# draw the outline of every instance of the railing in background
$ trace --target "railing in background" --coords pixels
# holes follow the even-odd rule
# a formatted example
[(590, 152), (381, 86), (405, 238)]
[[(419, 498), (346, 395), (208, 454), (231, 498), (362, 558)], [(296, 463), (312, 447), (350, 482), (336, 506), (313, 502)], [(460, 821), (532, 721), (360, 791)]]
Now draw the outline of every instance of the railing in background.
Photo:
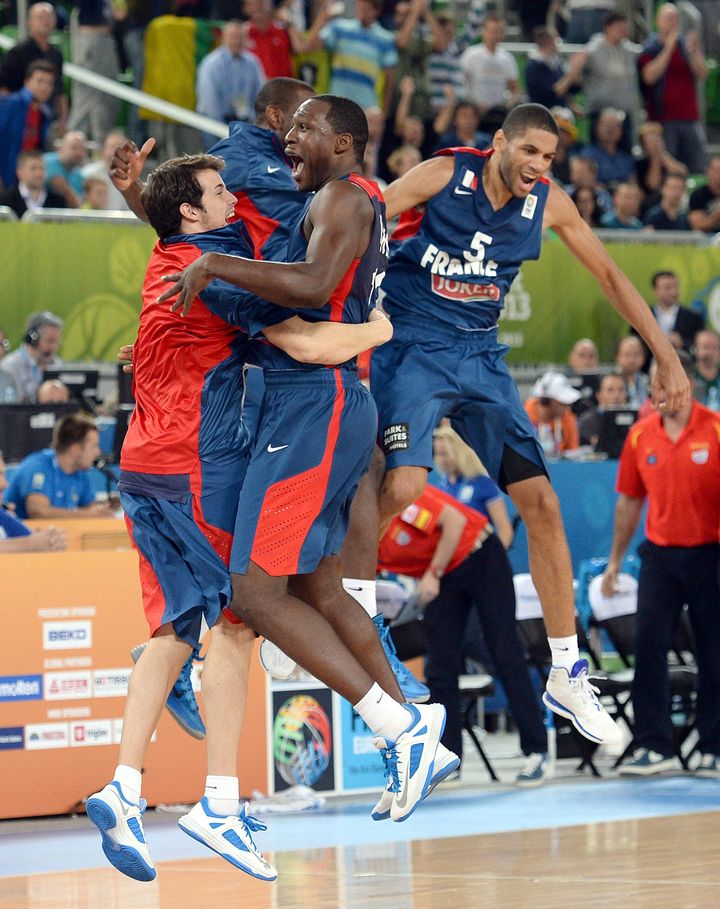
[(145, 224), (129, 211), (124, 211), (76, 209), (46, 208), (24, 212), (21, 221), (34, 223), (45, 222), (67, 222), (76, 223), (81, 222), (108, 223), (117, 224), (122, 222), (139, 226)]
[[(115, 97), (159, 114), (171, 120), (220, 138), (225, 138), (228, 134), (228, 125), (133, 88), (123, 85), (116, 81), (99, 75), (70, 62), (63, 64), (63, 73), (75, 81), (80, 82)], [(14, 46), (16, 41), (0, 33), (0, 48), (8, 50)]]

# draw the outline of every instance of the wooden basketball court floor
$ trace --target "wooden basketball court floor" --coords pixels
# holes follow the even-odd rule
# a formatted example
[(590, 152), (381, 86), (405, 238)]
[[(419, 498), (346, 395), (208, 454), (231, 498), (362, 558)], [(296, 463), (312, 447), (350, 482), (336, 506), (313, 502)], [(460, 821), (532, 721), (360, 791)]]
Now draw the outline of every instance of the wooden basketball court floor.
[(0, 909), (175, 909), (181, 907), (237, 907), (241, 909), (477, 909), (537, 909), (576, 905), (590, 909), (717, 909), (720, 905), (720, 781), (680, 775), (641, 781), (607, 780), (550, 784), (531, 791), (504, 787), (438, 790), (406, 823), (374, 822), (368, 816), (373, 801), (366, 796), (306, 814), (269, 817), (269, 830), (257, 837), (280, 871), (279, 880), (272, 884), (256, 881), (214, 856), (176, 829), (174, 816), (148, 816), (146, 832), (158, 869), (157, 881), (145, 885), (127, 879), (105, 864), (99, 845), (100, 838), (85, 818), (0, 823)]

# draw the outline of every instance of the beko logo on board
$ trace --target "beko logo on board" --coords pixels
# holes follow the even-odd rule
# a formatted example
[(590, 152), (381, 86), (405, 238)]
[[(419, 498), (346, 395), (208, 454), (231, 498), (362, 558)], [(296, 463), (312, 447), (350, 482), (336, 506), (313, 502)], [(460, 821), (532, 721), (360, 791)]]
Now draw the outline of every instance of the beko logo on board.
[(48, 622), (43, 622), (43, 649), (48, 650), (81, 649), (92, 647), (92, 622), (85, 620), (78, 621)]

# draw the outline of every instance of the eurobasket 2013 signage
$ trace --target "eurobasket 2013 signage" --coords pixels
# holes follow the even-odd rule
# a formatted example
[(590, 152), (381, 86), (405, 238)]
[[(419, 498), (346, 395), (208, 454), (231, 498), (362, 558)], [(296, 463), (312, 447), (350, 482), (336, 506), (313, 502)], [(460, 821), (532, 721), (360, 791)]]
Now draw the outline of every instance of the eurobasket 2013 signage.
[(335, 789), (334, 749), (333, 744), (333, 713), (332, 692), (323, 686), (282, 686), (272, 691), (272, 718), (271, 727), (272, 758), (274, 770), (274, 791), (278, 792), (296, 785), (303, 785), (318, 791), (331, 791)]
[(270, 711), (268, 760), (270, 764), (269, 780), (273, 792), (280, 792), (297, 785), (306, 786), (318, 792), (371, 791), (381, 792), (385, 784), (382, 759), (374, 744), (372, 732), (354, 711), (349, 703), (316, 681), (299, 682), (295, 681), (281, 682), (275, 681), (271, 683), (268, 701)]

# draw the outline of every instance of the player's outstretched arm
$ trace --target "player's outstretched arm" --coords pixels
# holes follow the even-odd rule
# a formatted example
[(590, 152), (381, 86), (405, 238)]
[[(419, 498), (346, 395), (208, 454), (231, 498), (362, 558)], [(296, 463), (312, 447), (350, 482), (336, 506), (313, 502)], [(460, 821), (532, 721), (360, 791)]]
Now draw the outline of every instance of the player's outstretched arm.
[(404, 175), (390, 184), (383, 193), (386, 205), (386, 215), (389, 221), (396, 218), (403, 212), (426, 202), (441, 191), (447, 184), (452, 176), (454, 168), (454, 159), (450, 157), (440, 157), (424, 161), (412, 168)]
[(110, 163), (109, 174), (114, 186), (121, 192), (131, 211), (141, 220), (147, 222), (147, 215), (141, 201), (141, 196), (144, 186), (140, 178), (147, 158), (155, 145), (155, 138), (149, 138), (140, 149), (130, 140), (117, 147), (114, 152)]
[(300, 362), (328, 365), (339, 365), (367, 350), (379, 346), (392, 338), (392, 326), (388, 318), (378, 310), (373, 310), (367, 323), (359, 324), (349, 324), (325, 322), (310, 323), (297, 316), (276, 325), (264, 329), (263, 333), (270, 342), (281, 349)]
[(569, 249), (597, 280), (603, 291), (619, 314), (637, 330), (651, 349), (657, 364), (657, 372), (653, 387), (653, 400), (655, 404), (664, 403), (668, 410), (679, 410), (687, 401), (690, 394), (690, 384), (675, 351), (659, 327), (648, 305), (628, 278), (614, 262), (601, 242), (581, 217), (574, 204), (564, 190), (552, 184), (542, 226), (554, 229)]
[(255, 294), (276, 305), (297, 309), (307, 308), (318, 309), (325, 305), (355, 259), (363, 255), (369, 242), (374, 210), (365, 192), (351, 183), (335, 181), (323, 187), (316, 195), (305, 219), (305, 230), (309, 238), (306, 256), (303, 262), (285, 263), (252, 260), (213, 252), (204, 254), (182, 272), (164, 276), (165, 282), (175, 282), (157, 299), (160, 304), (177, 295), (172, 311), (187, 314), (196, 296), (214, 279), (219, 279)]

